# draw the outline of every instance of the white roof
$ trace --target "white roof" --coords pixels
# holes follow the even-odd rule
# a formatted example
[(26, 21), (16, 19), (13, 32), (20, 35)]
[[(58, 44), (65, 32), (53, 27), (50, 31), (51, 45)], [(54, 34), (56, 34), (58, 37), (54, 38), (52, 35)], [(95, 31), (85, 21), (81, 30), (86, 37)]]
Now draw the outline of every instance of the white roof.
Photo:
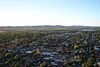
[(33, 52), (31, 51), (26, 51), (26, 53), (30, 53), (29, 54)]

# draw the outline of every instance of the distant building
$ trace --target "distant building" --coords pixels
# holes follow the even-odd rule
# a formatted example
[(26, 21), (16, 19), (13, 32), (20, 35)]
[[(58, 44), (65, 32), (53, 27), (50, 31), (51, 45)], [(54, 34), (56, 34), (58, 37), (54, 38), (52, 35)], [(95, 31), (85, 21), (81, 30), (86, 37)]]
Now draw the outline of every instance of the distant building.
[(83, 29), (80, 31), (96, 31), (93, 29)]

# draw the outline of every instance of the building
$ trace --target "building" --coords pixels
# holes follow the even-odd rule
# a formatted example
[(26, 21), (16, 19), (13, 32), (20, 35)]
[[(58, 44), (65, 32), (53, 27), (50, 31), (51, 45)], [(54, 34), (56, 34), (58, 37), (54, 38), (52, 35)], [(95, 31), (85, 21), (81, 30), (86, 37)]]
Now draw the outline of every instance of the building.
[(100, 62), (100, 45), (98, 45), (94, 46), (95, 55), (94, 53), (97, 63), (98, 62)]

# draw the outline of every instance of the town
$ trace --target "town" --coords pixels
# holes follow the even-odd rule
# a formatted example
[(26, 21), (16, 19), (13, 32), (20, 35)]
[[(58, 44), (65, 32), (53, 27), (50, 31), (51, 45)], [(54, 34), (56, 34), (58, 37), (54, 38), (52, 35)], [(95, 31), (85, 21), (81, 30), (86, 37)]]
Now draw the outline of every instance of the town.
[(100, 67), (100, 31), (92, 30), (68, 30), (62, 29), (64, 30), (46, 30), (34, 31), (30, 30), (24, 31), (14, 31), (0, 32), (0, 67)]

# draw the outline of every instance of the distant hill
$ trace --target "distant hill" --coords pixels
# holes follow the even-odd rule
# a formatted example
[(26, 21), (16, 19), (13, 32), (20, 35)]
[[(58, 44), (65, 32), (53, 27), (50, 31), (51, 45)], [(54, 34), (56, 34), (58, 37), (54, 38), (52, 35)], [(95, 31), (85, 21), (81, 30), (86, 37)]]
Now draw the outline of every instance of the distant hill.
[(1, 26), (0, 29), (1, 31), (10, 30), (47, 30), (60, 29), (66, 29), (71, 30), (84, 29), (93, 29), (100, 30), (100, 26), (97, 27), (93, 26), (62, 26), (58, 25), (54, 26), (49, 25), (45, 25), (43, 26)]

